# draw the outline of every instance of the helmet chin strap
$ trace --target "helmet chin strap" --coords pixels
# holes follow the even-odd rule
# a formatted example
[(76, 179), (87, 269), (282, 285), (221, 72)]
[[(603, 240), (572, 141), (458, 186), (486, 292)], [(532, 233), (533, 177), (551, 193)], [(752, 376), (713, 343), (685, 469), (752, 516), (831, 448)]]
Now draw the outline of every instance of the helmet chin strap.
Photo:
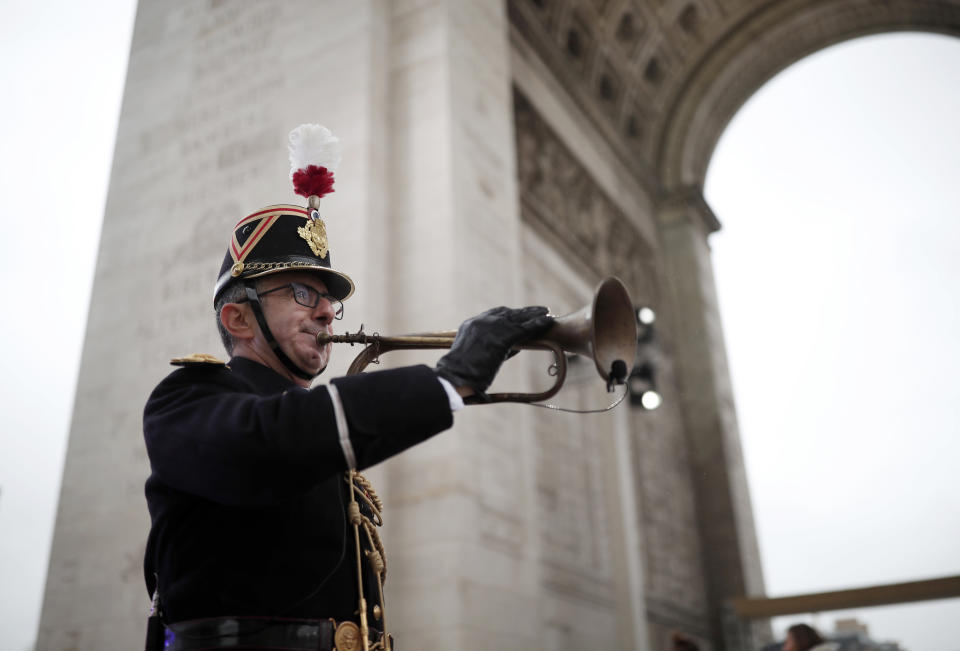
[(315, 374), (308, 373), (304, 371), (298, 366), (283, 352), (268, 326), (257, 291), (250, 284), (244, 283), (244, 289), (248, 300), (252, 308), (254, 315), (267, 343), (280, 362), (293, 374), (297, 377), (304, 380), (312, 380), (324, 371), (325, 367), (321, 369)]

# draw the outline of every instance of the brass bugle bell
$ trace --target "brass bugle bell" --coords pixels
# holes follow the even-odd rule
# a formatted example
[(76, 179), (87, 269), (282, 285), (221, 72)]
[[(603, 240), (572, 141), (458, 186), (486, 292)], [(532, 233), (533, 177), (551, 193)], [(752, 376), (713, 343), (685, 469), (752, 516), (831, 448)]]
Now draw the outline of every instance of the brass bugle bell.
[[(589, 304), (580, 309), (555, 319), (555, 323), (540, 339), (517, 346), (519, 350), (548, 350), (554, 353), (555, 362), (550, 369), (555, 378), (553, 386), (541, 393), (488, 393), (482, 402), (539, 402), (554, 396), (565, 382), (567, 367), (567, 353), (591, 358), (601, 379), (606, 383), (608, 391), (612, 391), (614, 386), (624, 384), (636, 357), (637, 341), (637, 327), (633, 304), (625, 286), (616, 277), (607, 277), (599, 283)], [(375, 363), (382, 354), (395, 350), (449, 349), (454, 341), (457, 331), (445, 331), (394, 336), (368, 335), (361, 331), (353, 334), (333, 335), (318, 333), (317, 344), (338, 343), (358, 344), (366, 346), (354, 359), (346, 374), (351, 375), (361, 372), (371, 363)]]

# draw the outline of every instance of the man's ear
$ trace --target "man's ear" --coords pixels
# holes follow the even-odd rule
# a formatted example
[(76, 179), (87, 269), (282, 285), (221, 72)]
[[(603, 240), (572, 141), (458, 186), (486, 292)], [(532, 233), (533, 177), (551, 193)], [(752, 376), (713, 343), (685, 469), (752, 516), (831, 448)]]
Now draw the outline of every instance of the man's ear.
[(220, 314), (220, 320), (225, 329), (237, 340), (246, 340), (253, 339), (256, 333), (253, 316), (247, 306), (235, 303), (227, 303), (222, 308)]

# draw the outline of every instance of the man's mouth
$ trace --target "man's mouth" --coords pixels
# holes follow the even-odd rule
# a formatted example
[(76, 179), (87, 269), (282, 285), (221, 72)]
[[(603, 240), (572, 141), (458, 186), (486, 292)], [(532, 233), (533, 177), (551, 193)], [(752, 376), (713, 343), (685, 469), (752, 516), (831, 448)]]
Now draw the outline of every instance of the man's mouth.
[(308, 329), (304, 329), (303, 332), (306, 334), (310, 335), (319, 348), (322, 348), (331, 345), (328, 343), (323, 346), (320, 346), (317, 340), (318, 335), (322, 333), (327, 334), (329, 332), (325, 329), (312, 330)]

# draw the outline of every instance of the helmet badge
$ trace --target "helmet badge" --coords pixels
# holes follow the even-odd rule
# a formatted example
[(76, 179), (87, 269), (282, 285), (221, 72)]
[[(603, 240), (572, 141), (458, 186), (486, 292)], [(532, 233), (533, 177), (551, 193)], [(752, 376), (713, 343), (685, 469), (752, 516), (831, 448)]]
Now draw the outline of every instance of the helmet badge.
[(321, 258), (325, 258), (328, 253), (328, 243), (326, 230), (324, 222), (319, 217), (317, 211), (313, 211), (311, 217), (304, 226), (296, 228), (298, 235), (307, 242), (314, 254)]

